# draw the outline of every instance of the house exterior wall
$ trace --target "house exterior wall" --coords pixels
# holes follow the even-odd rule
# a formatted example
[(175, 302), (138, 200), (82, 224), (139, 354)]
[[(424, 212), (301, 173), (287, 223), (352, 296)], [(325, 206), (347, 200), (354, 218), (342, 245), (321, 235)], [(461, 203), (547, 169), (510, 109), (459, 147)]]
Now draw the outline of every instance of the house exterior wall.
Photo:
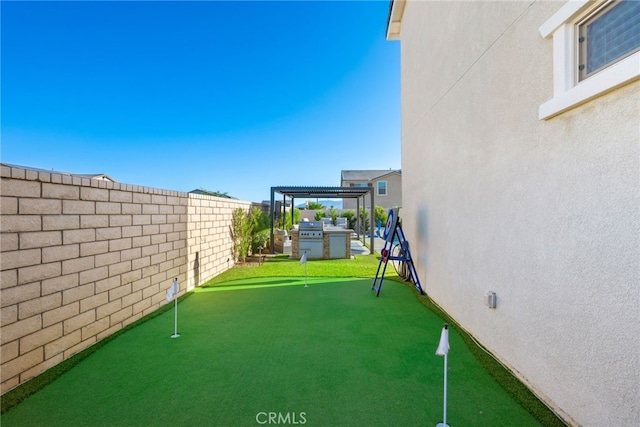
[[(389, 175), (373, 180), (375, 206), (382, 206), (386, 210), (401, 206), (402, 202), (402, 176), (399, 174), (389, 174)], [(378, 182), (385, 181), (387, 185), (387, 195), (382, 195), (378, 194)], [(368, 201), (368, 197), (366, 197), (367, 203)]]
[[(374, 179), (370, 181), (346, 181), (341, 185), (346, 186), (350, 186), (350, 184), (369, 184), (373, 185), (374, 191), (374, 202), (376, 206), (381, 206), (387, 210), (391, 208), (400, 206), (402, 203), (402, 175), (397, 173), (385, 175), (378, 179)], [(357, 199), (343, 199), (343, 209), (356, 210), (357, 204)], [(387, 195), (384, 196), (378, 195), (378, 181), (387, 181)], [(365, 209), (368, 209), (370, 205), (370, 198), (367, 194), (364, 199), (364, 205)], [(361, 208), (363, 204), (361, 200)]]
[[(351, 210), (355, 211), (357, 209), (358, 203), (357, 199), (348, 199), (344, 198), (343, 201), (343, 209), (347, 210)], [(370, 206), (370, 199), (369, 195), (366, 195), (363, 203), (363, 200), (360, 200), (360, 208), (364, 207), (366, 208)], [(343, 186), (349, 186), (352, 184), (363, 184), (368, 185), (370, 181), (364, 181), (360, 182), (352, 181), (342, 183)], [(375, 197), (375, 192), (374, 194), (374, 200), (377, 204), (377, 201)]]
[(9, 390), (117, 331), (166, 303), (165, 294), (173, 279), (178, 278), (181, 295), (234, 265), (229, 231), (232, 210), (239, 207), (247, 210), (251, 203), (208, 196), (204, 196), (2, 166), (0, 231), (1, 345), (1, 393)]
[[(538, 107), (553, 96), (553, 41), (542, 38), (537, 28), (564, 4), (560, 2), (432, 2), (410, 1), (406, 3), (401, 29), (403, 206), (400, 212), (421, 280), (427, 293), (444, 309), (546, 401), (571, 425), (636, 425), (640, 419), (640, 345), (640, 287), (640, 209), (639, 150), (640, 82), (635, 81), (548, 120), (538, 120)], [(491, 310), (483, 304), (483, 295), (491, 290), (497, 293), (497, 307)]]

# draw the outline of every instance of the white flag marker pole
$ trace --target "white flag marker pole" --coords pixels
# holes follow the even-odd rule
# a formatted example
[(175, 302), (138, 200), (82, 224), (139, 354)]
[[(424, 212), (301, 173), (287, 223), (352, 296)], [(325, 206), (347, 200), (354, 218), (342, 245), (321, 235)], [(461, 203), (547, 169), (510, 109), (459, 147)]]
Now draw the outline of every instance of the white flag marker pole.
[(305, 268), (305, 287), (308, 287), (307, 280), (307, 255), (306, 251), (305, 251), (302, 256), (299, 263), (304, 264)]
[(449, 427), (447, 423), (447, 368), (448, 360), (447, 360), (449, 348), (448, 331), (448, 324), (445, 323), (442, 331), (440, 340), (439, 345), (436, 351), (436, 355), (444, 356), (444, 385), (443, 422), (436, 425), (436, 427)]
[(170, 338), (176, 338), (180, 337), (177, 327), (178, 321), (177, 295), (179, 287), (177, 278), (175, 278), (171, 286), (167, 292), (166, 298), (169, 303), (173, 298), (174, 302), (174, 333)]

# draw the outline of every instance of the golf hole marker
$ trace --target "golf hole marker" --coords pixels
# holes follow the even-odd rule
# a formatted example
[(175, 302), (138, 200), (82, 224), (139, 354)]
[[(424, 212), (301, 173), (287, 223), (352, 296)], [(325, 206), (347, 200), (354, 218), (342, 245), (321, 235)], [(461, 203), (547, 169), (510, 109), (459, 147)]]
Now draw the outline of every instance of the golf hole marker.
[(443, 408), (443, 422), (436, 425), (436, 427), (450, 427), (447, 423), (447, 381), (448, 359), (448, 353), (450, 348), (449, 341), (449, 325), (445, 323), (442, 330), (440, 339), (438, 347), (435, 354), (444, 357), (444, 385)]
[(170, 338), (177, 338), (181, 336), (178, 333), (177, 327), (178, 319), (178, 315), (177, 298), (179, 291), (179, 287), (178, 280), (179, 279), (175, 278), (172, 284), (168, 290), (167, 289), (166, 298), (167, 302), (170, 303), (172, 299), (174, 302), (174, 333)]

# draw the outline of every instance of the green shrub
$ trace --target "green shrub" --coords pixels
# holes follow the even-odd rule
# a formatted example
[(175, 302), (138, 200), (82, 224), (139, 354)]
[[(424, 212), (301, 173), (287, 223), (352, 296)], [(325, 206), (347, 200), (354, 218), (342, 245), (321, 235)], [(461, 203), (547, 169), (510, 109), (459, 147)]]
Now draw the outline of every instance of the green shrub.
[[(281, 216), (275, 220), (274, 225), (277, 229), (291, 230), (292, 226), (291, 216), (291, 212), (289, 211), (285, 213), (284, 218)], [(298, 208), (294, 208), (294, 215), (293, 224), (299, 223), (300, 219), (300, 211)]]
[(250, 230), (249, 232), (250, 236), (250, 244), (251, 254), (259, 253), (260, 250), (266, 247), (266, 243), (270, 235), (270, 217), (262, 212), (259, 208), (253, 207), (249, 214), (249, 218), (248, 218)]
[(312, 210), (324, 210), (325, 208), (325, 206), (319, 203), (315, 202), (308, 202), (307, 207), (307, 209)]
[(270, 229), (271, 225), (271, 218), (269, 214), (263, 213), (258, 207), (253, 207), (250, 215), (253, 226), (253, 231), (258, 232), (263, 230)]
[(332, 219), (332, 222), (335, 226), (336, 220), (336, 219), (338, 216), (337, 210), (332, 206), (329, 211), (329, 215)]
[(360, 228), (359, 232), (362, 234), (366, 234), (366, 232), (369, 228), (370, 224), (369, 217), (370, 217), (369, 212), (362, 207), (361, 206), (359, 215), (360, 217)]
[(261, 230), (253, 234), (251, 242), (251, 250), (252, 254), (256, 254), (260, 253), (262, 249), (265, 249), (268, 245), (270, 234), (270, 229), (264, 229), (266, 230)]
[(376, 222), (380, 221), (382, 225), (386, 224), (388, 213), (388, 211), (384, 208), (380, 206), (375, 206), (374, 215)]
[(231, 234), (233, 242), (233, 249), (234, 257), (236, 261), (242, 260), (244, 262), (249, 252), (251, 241), (251, 224), (248, 214), (241, 208), (237, 208), (232, 213), (232, 227)]
[(356, 226), (356, 220), (355, 211), (351, 210), (347, 210), (343, 212), (342, 211), (341, 217), (346, 218), (347, 218), (348, 224), (348, 228), (351, 229), (355, 230)]

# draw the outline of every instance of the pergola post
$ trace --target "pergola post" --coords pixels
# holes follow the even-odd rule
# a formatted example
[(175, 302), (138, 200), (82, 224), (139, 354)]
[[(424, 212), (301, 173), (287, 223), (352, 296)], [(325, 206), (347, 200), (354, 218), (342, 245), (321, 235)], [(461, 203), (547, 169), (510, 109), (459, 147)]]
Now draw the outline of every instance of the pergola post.
[[(360, 198), (359, 196), (356, 200), (357, 204), (356, 205), (356, 229), (357, 239), (360, 240), (361, 220), (359, 213), (360, 207)], [(364, 195), (363, 197), (363, 206), (364, 204)], [(363, 237), (363, 244), (364, 242), (364, 235)]]
[(375, 213), (375, 209), (374, 196), (373, 186), (370, 187), (371, 199), (370, 224), (370, 253), (373, 254), (375, 250), (374, 243), (375, 242), (373, 229), (374, 230)]
[[(358, 240), (360, 240), (360, 229), (362, 222), (359, 213), (361, 207), (359, 198), (363, 198), (362, 208), (366, 207), (366, 194), (371, 192), (371, 206), (370, 221), (373, 229), (373, 222), (375, 219), (373, 191), (372, 187), (365, 188), (363, 187), (288, 187), (271, 187), (270, 209), (271, 217), (270, 248), (272, 253), (275, 252), (274, 232), (276, 211), (275, 202), (275, 193), (279, 193), (283, 195), (282, 212), (283, 223), (286, 223), (286, 198), (290, 197), (292, 206), (291, 213), (292, 226), (295, 219), (295, 209), (294, 205), (296, 197), (318, 198), (320, 197), (348, 199), (356, 199), (357, 203), (356, 222), (356, 231)], [(370, 247), (373, 249), (374, 241), (373, 233), (371, 233)], [(366, 245), (366, 240), (363, 234), (362, 242)]]
[(270, 202), (271, 229), (270, 232), (270, 251), (272, 254), (275, 252), (274, 237), (275, 204), (274, 193), (275, 195), (274, 187), (271, 187)]
[(291, 206), (292, 204), (291, 214), (292, 228), (294, 224), (294, 208), (295, 210), (294, 204), (294, 200), (295, 200), (293, 196), (291, 198)]
[(286, 194), (283, 194), (282, 209), (281, 217), (283, 218), (283, 230), (287, 231), (286, 230)]

